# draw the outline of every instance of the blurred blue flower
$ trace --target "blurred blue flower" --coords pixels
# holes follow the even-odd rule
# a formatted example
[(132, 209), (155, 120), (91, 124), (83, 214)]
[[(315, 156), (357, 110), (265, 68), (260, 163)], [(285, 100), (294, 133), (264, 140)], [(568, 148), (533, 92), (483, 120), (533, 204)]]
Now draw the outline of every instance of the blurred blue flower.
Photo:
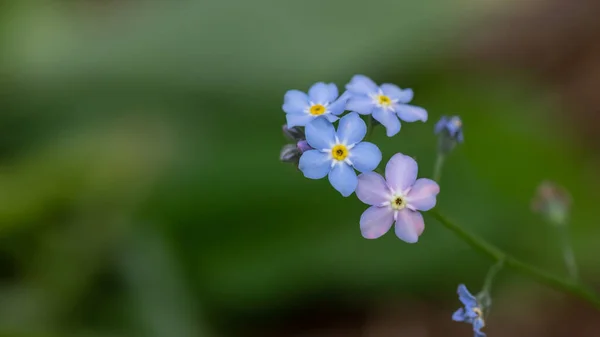
[(460, 284), (458, 288), (458, 293), (460, 301), (463, 303), (464, 307), (459, 309), (453, 314), (452, 319), (455, 321), (468, 323), (473, 325), (473, 329), (476, 337), (484, 337), (487, 335), (479, 330), (485, 326), (483, 315), (483, 310), (481, 306), (478, 302), (476, 298), (469, 292), (464, 284)]
[(435, 134), (439, 134), (445, 131), (449, 137), (458, 142), (459, 143), (463, 143), (464, 139), (462, 127), (462, 122), (459, 116), (454, 116), (450, 117), (442, 116), (440, 120), (436, 123), (435, 128)]
[(328, 175), (330, 184), (345, 197), (350, 195), (355, 191), (357, 184), (357, 178), (353, 167), (360, 172), (368, 172), (374, 170), (380, 163), (382, 156), (381, 151), (374, 144), (367, 142), (361, 142), (366, 134), (367, 128), (365, 123), (357, 113), (351, 113), (340, 119), (337, 132), (332, 124), (325, 118), (321, 117), (316, 119), (307, 125), (305, 131), (307, 143), (315, 150), (309, 150), (303, 153), (299, 162), (299, 168), (308, 179), (320, 179)]
[(428, 211), (436, 205), (436, 197), (439, 192), (439, 185), (431, 179), (422, 178), (417, 180), (418, 165), (414, 159), (408, 156), (398, 153), (393, 156), (387, 164), (385, 171), (385, 179), (379, 174), (372, 172), (361, 174), (358, 178), (358, 186), (356, 190), (357, 197), (366, 204), (371, 205), (361, 216), (360, 225), (362, 236), (368, 239), (377, 239), (387, 232), (395, 221), (395, 233), (402, 240), (408, 243), (416, 243), (424, 228), (424, 221), (422, 215), (417, 211)]
[(327, 84), (322, 82), (318, 82), (311, 87), (307, 94), (298, 90), (290, 90), (285, 94), (282, 109), (286, 113), (287, 123), (287, 127), (290, 128), (297, 126), (304, 126), (320, 116), (325, 117), (328, 121), (333, 123), (339, 119), (339, 115), (345, 110), (347, 95), (343, 95), (338, 100), (338, 90), (336, 85), (332, 83)]
[(363, 75), (355, 75), (345, 87), (351, 95), (346, 106), (346, 110), (355, 111), (361, 114), (372, 114), (373, 118), (386, 127), (388, 137), (390, 137), (396, 134), (400, 131), (401, 126), (399, 118), (407, 122), (414, 122), (418, 120), (426, 122), (428, 117), (427, 111), (422, 108), (407, 104), (413, 99), (413, 91), (410, 89), (401, 89), (395, 85), (386, 83), (379, 86), (369, 78)]

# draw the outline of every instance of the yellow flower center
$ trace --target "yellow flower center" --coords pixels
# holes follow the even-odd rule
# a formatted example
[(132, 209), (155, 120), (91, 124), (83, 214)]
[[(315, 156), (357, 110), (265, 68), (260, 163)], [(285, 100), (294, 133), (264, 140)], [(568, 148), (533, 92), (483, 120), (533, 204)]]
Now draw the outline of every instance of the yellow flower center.
[(461, 120), (457, 118), (453, 118), (452, 122), (456, 127), (460, 127), (462, 126), (462, 122)]
[(331, 151), (332, 157), (337, 160), (340, 161), (344, 160), (348, 155), (348, 149), (343, 145), (339, 144), (335, 146), (334, 146)]
[(313, 115), (322, 115), (324, 112), (325, 114), (326, 109), (323, 105), (319, 104), (314, 104), (316, 105), (311, 106), (309, 112)]
[(387, 106), (391, 105), (391, 99), (387, 96), (383, 95), (379, 95), (378, 97), (378, 101), (380, 105)]
[(482, 310), (478, 307), (476, 307), (472, 309), (475, 314), (480, 318), (482, 318), (483, 314)]
[(391, 200), (391, 205), (394, 210), (400, 210), (404, 208), (405, 208), (406, 204), (405, 200), (401, 197), (397, 196)]

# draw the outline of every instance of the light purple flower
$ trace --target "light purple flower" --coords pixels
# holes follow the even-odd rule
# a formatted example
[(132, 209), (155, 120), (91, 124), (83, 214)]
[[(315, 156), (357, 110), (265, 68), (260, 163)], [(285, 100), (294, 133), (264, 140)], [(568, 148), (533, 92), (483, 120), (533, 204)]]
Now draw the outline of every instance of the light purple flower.
[(345, 197), (351, 195), (355, 190), (358, 184), (355, 169), (361, 172), (368, 172), (374, 170), (380, 163), (382, 155), (378, 147), (371, 143), (362, 141), (366, 134), (367, 130), (366, 124), (357, 113), (350, 113), (340, 119), (336, 133), (334, 126), (324, 118), (320, 117), (307, 125), (305, 130), (307, 143), (314, 149), (303, 152), (299, 162), (299, 168), (308, 179), (320, 179), (328, 176), (329, 180), (333, 187)]
[(347, 91), (351, 94), (346, 106), (346, 110), (355, 111), (361, 114), (372, 114), (373, 118), (386, 127), (388, 137), (390, 137), (396, 134), (400, 131), (401, 125), (398, 118), (406, 122), (414, 122), (418, 120), (426, 122), (428, 117), (427, 111), (423, 108), (407, 104), (413, 99), (413, 91), (410, 89), (401, 89), (395, 85), (386, 83), (379, 86), (369, 78), (363, 75), (355, 75), (346, 86)]
[(375, 239), (380, 237), (390, 229), (394, 221), (396, 222), (395, 233), (400, 239), (408, 243), (416, 243), (424, 228), (423, 216), (417, 211), (428, 211), (436, 205), (436, 197), (439, 192), (439, 185), (430, 179), (422, 178), (417, 180), (418, 167), (416, 161), (408, 156), (397, 152), (386, 165), (385, 173), (386, 179), (374, 172), (363, 173), (358, 178), (358, 185), (355, 193), (361, 201), (371, 206), (361, 215), (360, 226), (363, 237), (370, 239)]
[(310, 122), (320, 116), (325, 117), (328, 121), (333, 123), (339, 119), (339, 115), (345, 110), (345, 106), (348, 95), (344, 94), (338, 99), (338, 90), (336, 85), (332, 83), (327, 84), (322, 82), (318, 82), (309, 89), (308, 94), (298, 90), (290, 90), (285, 93), (282, 109), (286, 113), (287, 127), (291, 128), (295, 126), (305, 126)]

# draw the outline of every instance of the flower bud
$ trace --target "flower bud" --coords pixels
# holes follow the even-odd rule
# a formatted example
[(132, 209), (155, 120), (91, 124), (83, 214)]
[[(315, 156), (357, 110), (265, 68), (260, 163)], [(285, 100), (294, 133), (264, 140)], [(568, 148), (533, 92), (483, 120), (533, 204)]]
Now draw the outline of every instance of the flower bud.
[(304, 130), (300, 127), (296, 126), (288, 129), (287, 125), (283, 125), (282, 129), (285, 136), (289, 139), (293, 141), (298, 141), (303, 140), (305, 139), (305, 135)]
[(280, 153), (280, 160), (283, 162), (293, 163), (297, 164), (299, 160), (301, 153), (296, 144), (287, 144), (285, 145), (284, 145)]
[(541, 214), (545, 217), (552, 223), (556, 225), (562, 225), (566, 224), (570, 209), (571, 203), (571, 197), (567, 190), (560, 186), (548, 181), (544, 181), (539, 186), (535, 196), (532, 201), (532, 210), (537, 213)]
[(439, 135), (438, 150), (440, 153), (446, 155), (450, 153), (458, 143), (462, 143), (464, 139), (462, 127), (462, 122), (459, 116), (454, 116), (450, 117), (442, 116), (440, 120), (436, 123), (435, 127), (434, 132)]
[(296, 144), (297, 148), (300, 152), (301, 153), (303, 153), (309, 150), (310, 150), (314, 149), (308, 144), (306, 140), (301, 140)]

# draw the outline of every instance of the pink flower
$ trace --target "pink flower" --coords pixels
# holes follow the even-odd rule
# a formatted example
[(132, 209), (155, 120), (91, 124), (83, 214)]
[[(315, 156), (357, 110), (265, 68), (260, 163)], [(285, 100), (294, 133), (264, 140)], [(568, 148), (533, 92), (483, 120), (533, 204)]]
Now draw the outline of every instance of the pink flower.
[(424, 228), (424, 221), (422, 215), (417, 211), (428, 211), (436, 205), (436, 197), (439, 192), (439, 185), (431, 179), (422, 178), (417, 180), (418, 165), (414, 159), (397, 152), (386, 165), (385, 178), (374, 172), (363, 173), (358, 178), (358, 186), (356, 190), (357, 197), (366, 204), (371, 205), (362, 215), (360, 221), (360, 226), (363, 237), (370, 239), (375, 239), (380, 237), (390, 229), (394, 221), (396, 222), (395, 233), (400, 239), (408, 243), (416, 243)]

